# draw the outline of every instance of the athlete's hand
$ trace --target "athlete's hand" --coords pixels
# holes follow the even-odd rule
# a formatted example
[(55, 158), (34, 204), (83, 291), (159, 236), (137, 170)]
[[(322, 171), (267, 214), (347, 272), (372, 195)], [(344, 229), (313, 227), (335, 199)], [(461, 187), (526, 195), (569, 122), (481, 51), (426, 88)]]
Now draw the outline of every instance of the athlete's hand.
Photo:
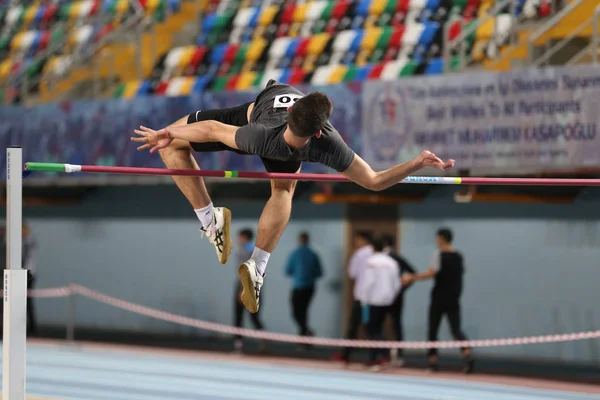
[(431, 167), (439, 169), (443, 171), (447, 170), (453, 167), (455, 163), (455, 161), (451, 159), (445, 162), (443, 161), (430, 151), (425, 150), (421, 154), (417, 159), (421, 168), (426, 167)]
[(135, 130), (135, 134), (140, 136), (131, 137), (131, 141), (138, 143), (144, 143), (138, 147), (137, 150), (144, 150), (150, 148), (150, 153), (153, 153), (170, 145), (173, 139), (167, 129), (163, 129), (156, 131), (146, 127), (140, 125), (140, 128)]

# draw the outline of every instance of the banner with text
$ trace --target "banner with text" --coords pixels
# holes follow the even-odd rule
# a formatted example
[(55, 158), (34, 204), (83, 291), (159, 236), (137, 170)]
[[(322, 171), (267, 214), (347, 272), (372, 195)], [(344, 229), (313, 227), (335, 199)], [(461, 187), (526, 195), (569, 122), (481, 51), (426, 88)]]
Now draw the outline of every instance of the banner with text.
[(363, 125), (363, 155), (375, 168), (383, 168), (412, 158), (426, 148), (441, 157), (455, 159), (457, 168), (493, 169), (497, 170), (570, 168), (600, 166), (600, 70), (596, 67), (584, 67), (537, 70), (521, 70), (504, 73), (476, 73), (425, 78), (408, 79), (392, 82), (368, 82), (363, 85), (362, 103)]

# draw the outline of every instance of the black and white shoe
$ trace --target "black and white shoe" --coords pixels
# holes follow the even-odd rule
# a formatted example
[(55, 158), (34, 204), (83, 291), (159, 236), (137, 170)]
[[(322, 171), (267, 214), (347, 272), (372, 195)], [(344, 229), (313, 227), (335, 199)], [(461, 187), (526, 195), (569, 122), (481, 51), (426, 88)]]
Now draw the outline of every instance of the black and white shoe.
[(227, 261), (232, 249), (232, 242), (230, 233), (231, 217), (231, 212), (229, 209), (220, 207), (215, 207), (213, 211), (213, 222), (206, 229), (202, 228), (201, 230), (208, 238), (209, 242), (213, 244), (215, 247), (218, 259), (221, 264), (226, 264)]
[(252, 258), (241, 265), (238, 269), (238, 276), (241, 282), (243, 289), (241, 295), (242, 302), (248, 311), (252, 313), (258, 312), (260, 300), (260, 293), (263, 283), (264, 275), (261, 275), (256, 266), (256, 263)]

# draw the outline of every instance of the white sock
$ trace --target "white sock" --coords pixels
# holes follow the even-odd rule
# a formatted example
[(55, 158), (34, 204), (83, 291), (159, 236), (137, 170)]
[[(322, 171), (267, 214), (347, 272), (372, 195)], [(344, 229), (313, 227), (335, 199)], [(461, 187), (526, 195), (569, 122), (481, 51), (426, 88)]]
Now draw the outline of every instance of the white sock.
[(271, 254), (257, 247), (255, 247), (251, 257), (256, 263), (257, 268), (260, 274), (264, 276), (266, 269), (267, 265), (270, 255)]
[(198, 209), (194, 210), (204, 229), (206, 229), (214, 222), (213, 207), (213, 203), (211, 202), (210, 204), (205, 207)]

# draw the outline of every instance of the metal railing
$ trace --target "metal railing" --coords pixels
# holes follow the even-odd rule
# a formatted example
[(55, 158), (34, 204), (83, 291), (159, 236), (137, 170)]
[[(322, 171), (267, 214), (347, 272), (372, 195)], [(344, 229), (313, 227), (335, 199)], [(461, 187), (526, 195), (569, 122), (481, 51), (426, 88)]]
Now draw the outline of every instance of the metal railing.
[(591, 40), (589, 44), (569, 60), (566, 65), (571, 65), (578, 64), (583, 61), (585, 57), (589, 55), (593, 64), (597, 65), (599, 61), (600, 43), (600, 4), (595, 10), (593, 16), (586, 26), (589, 26), (590, 22), (593, 26), (593, 30)]
[[(517, 16), (517, 7), (518, 3), (511, 0), (510, 5), (512, 21), (511, 22), (511, 29), (509, 33), (509, 40), (508, 44), (512, 46), (509, 51), (503, 54), (499, 53), (499, 57), (491, 61), (489, 67), (492, 68), (502, 62), (507, 58), (513, 56), (517, 49), (517, 46), (524, 43), (516, 36), (518, 23), (522, 22), (525, 18), (522, 13)], [(568, 11), (564, 9), (559, 12), (559, 1), (552, 1), (550, 4), (551, 8), (550, 13), (553, 17), (543, 25), (544, 29), (549, 29), (557, 24), (560, 19), (576, 6), (571, 4)], [(465, 60), (463, 54), (467, 50), (465, 45), (459, 53), (460, 59), (459, 65), (464, 69), (473, 59)], [(470, 29), (465, 37), (460, 40), (463, 42), (476, 31), (479, 26), (487, 21), (492, 15), (489, 14), (485, 19), (481, 20), (474, 29)], [(445, 36), (445, 43), (448, 43), (447, 50), (452, 51), (456, 41), (448, 41), (448, 32), (446, 29)], [(496, 11), (506, 7), (507, 3), (497, 3)], [(492, 35), (493, 39), (497, 37), (497, 29), (495, 20), (494, 29)], [(451, 57), (445, 53), (445, 60), (449, 61)], [(578, 0), (574, 2), (579, 4), (582, 0)], [(492, 17), (497, 17), (498, 12)], [(449, 28), (450, 24), (445, 26)], [(447, 62), (445, 65), (449, 65)]]
[(557, 14), (529, 36), (527, 46), (528, 64), (533, 67), (538, 67), (546, 64), (552, 56), (562, 49), (576, 36), (589, 26), (589, 24), (582, 24), (568, 36), (564, 38), (553, 46), (550, 45), (550, 41), (546, 41), (546, 47), (544, 52), (540, 57), (536, 57), (535, 54), (536, 43), (541, 37), (545, 35), (573, 11), (585, 2), (590, 0), (576, 0), (571, 2)]
[[(511, 24), (508, 34), (508, 44), (515, 44), (517, 40), (516, 30), (518, 22), (522, 20), (522, 16), (518, 15), (518, 0), (499, 0), (495, 4), (488, 12), (486, 16), (475, 21), (467, 25), (463, 19), (459, 17), (447, 22), (444, 28), (444, 44), (443, 54), (445, 70), (448, 73), (451, 69), (452, 54), (456, 53), (459, 59), (458, 66), (458, 70), (463, 69), (469, 65), (474, 61), (472, 54), (467, 54), (468, 50), (467, 42), (472, 35), (484, 24), (493, 19), (492, 39), (496, 40), (498, 36), (498, 16), (507, 8), (510, 10)], [(451, 40), (449, 36), (450, 29), (457, 19), (461, 19), (461, 33), (455, 38)], [(552, 12), (555, 12), (556, 3), (552, 2)]]

